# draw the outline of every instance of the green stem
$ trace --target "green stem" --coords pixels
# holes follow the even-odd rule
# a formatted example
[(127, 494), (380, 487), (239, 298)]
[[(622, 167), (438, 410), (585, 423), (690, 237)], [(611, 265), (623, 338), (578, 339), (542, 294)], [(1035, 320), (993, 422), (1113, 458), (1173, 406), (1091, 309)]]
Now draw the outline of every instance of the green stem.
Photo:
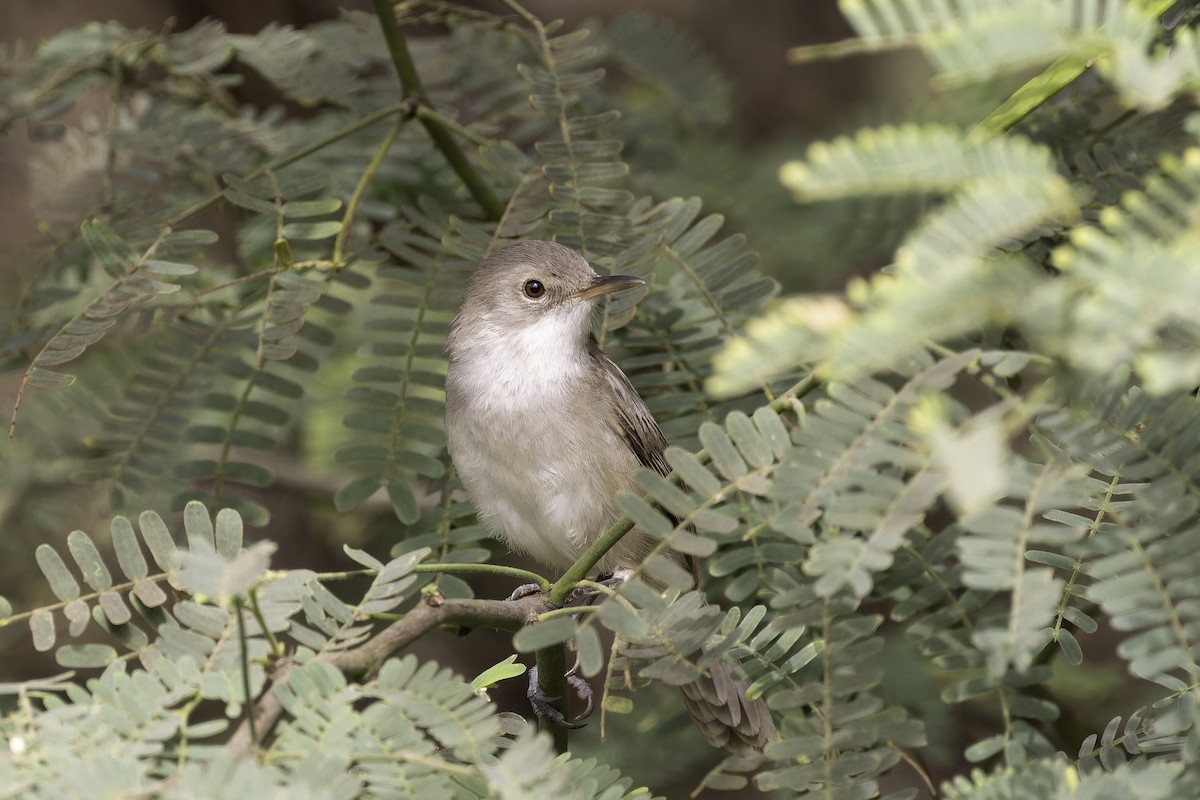
[[(570, 713), (567, 693), (568, 689), (566, 679), (566, 661), (563, 646), (560, 644), (538, 651), (536, 655), (539, 688), (551, 706), (569, 718)], [(568, 750), (568, 729), (559, 725), (547, 725), (552, 736), (556, 752), (563, 753)]]
[[(553, 609), (538, 616), (537, 621), (541, 622), (565, 616), (581, 616), (598, 611), (600, 606), (581, 606), (577, 607), (566, 607)], [(585, 581), (581, 581), (580, 586), (593, 585), (600, 585)]]
[(416, 109), (416, 116), (422, 120), (427, 119), (447, 129), (475, 145), (482, 146), (490, 142), (487, 138), (478, 134), (454, 120), (442, 114), (429, 106), (423, 105)]
[(420, 564), (413, 567), (411, 571), (415, 573), (437, 573), (488, 574), (518, 578), (527, 582), (537, 584), (543, 592), (551, 590), (551, 583), (547, 578), (530, 571), (518, 568), (492, 564), (453, 564), (436, 563), (432, 564)]
[(607, 530), (554, 584), (550, 589), (550, 601), (555, 605), (562, 605), (578, 582), (582, 580), (610, 549), (618, 543), (634, 526), (634, 522), (628, 517), (624, 517)]
[[(624, 517), (607, 530), (554, 584), (550, 589), (550, 602), (555, 605), (562, 605), (570, 593), (587, 575), (608, 551), (620, 541), (634, 526), (634, 522), (628, 517)], [(815, 390), (819, 385), (819, 380), (812, 374), (810, 374), (768, 404), (770, 408), (777, 411), (788, 407), (793, 400), (803, 397)], [(703, 463), (710, 458), (705, 450), (700, 450), (695, 457)], [(673, 472), (667, 479), (678, 483), (679, 478)]]
[(272, 656), (277, 658), (283, 654), (284, 648), (271, 631), (268, 626), (261, 610), (256, 586), (250, 593), (250, 605), (253, 615), (259, 626), (271, 649)]
[(377, 148), (372, 159), (357, 184), (347, 204), (342, 221), (342, 227), (335, 240), (332, 253), (332, 260), (335, 268), (342, 268), (343, 264), (343, 251), (356, 213), (369, 185), (374, 178), (398, 134), (408, 120), (408, 116), (401, 116), (394, 121)]
[[(497, 220), (503, 215), (505, 206), (470, 163), (448, 129), (430, 115), (422, 115), (420, 120), (433, 142), (471, 194), (481, 206), (488, 219)], [(372, 0), (373, 6), (403, 89), (410, 98), (415, 98), (420, 105), (427, 105), (424, 100), (424, 89), (396, 19), (391, 0)]]
[(259, 740), (257, 734), (253, 710), (254, 706), (254, 698), (251, 693), (249, 672), (250, 668), (247, 639), (245, 628), (245, 613), (243, 601), (238, 600), (235, 605), (239, 635), (239, 646), (241, 662), (241, 669), (244, 694), (243, 709), (246, 723), (248, 727), (251, 746), (257, 750)]

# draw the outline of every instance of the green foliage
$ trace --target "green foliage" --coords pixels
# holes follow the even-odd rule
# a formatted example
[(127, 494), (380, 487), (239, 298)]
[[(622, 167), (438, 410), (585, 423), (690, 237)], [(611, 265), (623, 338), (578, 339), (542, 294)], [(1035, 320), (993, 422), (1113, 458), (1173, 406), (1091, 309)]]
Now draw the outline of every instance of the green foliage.
[[(75, 673), (12, 685), (0, 726), (0, 782), (14, 797), (105, 793), (200, 797), (246, 792), (299, 797), (647, 797), (616, 769), (619, 741), (582, 760), (495, 707), (487, 688), (524, 673), (512, 659), (479, 664), (474, 682), (402, 650), (440, 623), (514, 630), (514, 651), (543, 651), (574, 640), (581, 674), (603, 680), (602, 713), (636, 716), (656, 736), (672, 729), (650, 684), (685, 685), (722, 661), (776, 715), (777, 741), (711, 766), (702, 786), (838, 798), (914, 797), (932, 737), (919, 716), (933, 704), (963, 710), (974, 722), (953, 748), (976, 769), (946, 782), (945, 797), (1195, 796), (1198, 782), (1200, 426), (1195, 223), (1200, 214), (1200, 122), (1191, 107), (1200, 72), (1187, 10), (1156, 21), (1166, 3), (843, 1), (857, 40), (798, 53), (796, 58), (913, 46), (928, 55), (941, 82), (957, 84), (1049, 64), (974, 132), (937, 124), (881, 127), (812, 147), (778, 176), (798, 202), (920, 196), (924, 205), (885, 269), (832, 296), (773, 299), (778, 284), (758, 270), (758, 256), (697, 198), (651, 196), (633, 146), (728, 118), (727, 84), (693, 41), (645, 14), (620, 18), (605, 30), (566, 30), (508, 2), (509, 17), (441, 3), (404, 4), (400, 24), (446, 31), (408, 43), (426, 91), (399, 104), (404, 55), (361, 13), (299, 31), (274, 25), (253, 36), (230, 35), (215, 21), (181, 33), (139, 33), (97, 24), (58, 35), (27, 58), (3, 56), (0, 131), (23, 125), (33, 136), (44, 252), (3, 331), (5, 362), (22, 369), (15, 433), (34, 470), (79, 427), (55, 463), (112, 522), (103, 537), (76, 530), (33, 551), (53, 601), (0, 601), (0, 626), (28, 625), (33, 646)], [(627, 582), (569, 610), (474, 599), (471, 573), (512, 576), (462, 496), (444, 448), (444, 344), (463, 283), (473, 265), (509, 239), (552, 238), (580, 249), (600, 270), (644, 276), (648, 291), (610, 304), (596, 330), (662, 424), (671, 476), (645, 471), (617, 506), (654, 544)], [(267, 510), (301, 497), (304, 517), (340, 532), (386, 528), (391, 560), (347, 545), (354, 573), (271, 568), (272, 543), (289, 537)], [(1129, 675), (1091, 735), (1066, 723), (1051, 677), (1110, 658)], [(941, 694), (924, 701), (895, 696), (882, 652), (902, 636)], [(235, 67), (255, 72), (296, 115), (251, 107), (239, 97)], [(15, 518), (51, 508), (22, 470), (6, 463)], [(98, 108), (103, 125), (77, 126), (71, 104)], [(677, 126), (648, 125), (636, 112), (652, 104)], [(73, 401), (68, 433), (45, 422)], [(702, 585), (682, 564), (698, 560)]]

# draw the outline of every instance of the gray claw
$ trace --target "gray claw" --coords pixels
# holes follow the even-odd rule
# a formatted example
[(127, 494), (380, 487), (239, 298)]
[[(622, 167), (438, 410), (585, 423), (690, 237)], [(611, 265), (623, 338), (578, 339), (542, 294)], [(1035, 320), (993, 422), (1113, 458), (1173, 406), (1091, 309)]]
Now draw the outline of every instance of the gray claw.
[(559, 711), (549, 704), (559, 699), (558, 697), (546, 697), (539, 686), (537, 666), (533, 666), (529, 671), (529, 684), (527, 694), (534, 712), (538, 718), (559, 726), (574, 729), (583, 728), (586, 723), (582, 721), (589, 717), (594, 708), (592, 688), (584, 679), (573, 672), (566, 676), (568, 684), (580, 699), (586, 702), (586, 706), (582, 713), (573, 720), (569, 720)]
[(583, 726), (582, 720), (586, 720), (592, 714), (594, 707), (594, 694), (588, 682), (580, 676), (573, 673), (566, 675), (568, 684), (575, 692), (577, 697), (581, 700), (585, 701), (586, 705), (582, 712), (575, 718), (575, 722), (579, 723), (579, 727)]

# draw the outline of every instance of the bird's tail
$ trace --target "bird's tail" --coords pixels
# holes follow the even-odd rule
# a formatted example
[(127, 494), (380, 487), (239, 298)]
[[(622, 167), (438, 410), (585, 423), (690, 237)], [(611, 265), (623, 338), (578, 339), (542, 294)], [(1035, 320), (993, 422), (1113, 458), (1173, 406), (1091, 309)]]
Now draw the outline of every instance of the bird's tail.
[(694, 722), (708, 741), (715, 746), (738, 752), (750, 747), (760, 749), (777, 737), (771, 716), (762, 697), (750, 702), (745, 698), (746, 684), (733, 678), (730, 664), (718, 663), (710, 667), (708, 673), (681, 687), (685, 705)]

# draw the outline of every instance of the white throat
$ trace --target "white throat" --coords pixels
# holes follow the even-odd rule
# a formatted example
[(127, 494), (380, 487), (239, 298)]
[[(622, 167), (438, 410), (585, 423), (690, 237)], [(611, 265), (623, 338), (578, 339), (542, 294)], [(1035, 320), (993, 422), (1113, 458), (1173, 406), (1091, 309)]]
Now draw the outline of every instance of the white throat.
[(462, 339), (471, 343), (468, 347), (456, 348), (454, 353), (456, 378), (474, 405), (480, 405), (489, 410), (528, 408), (563, 395), (584, 374), (587, 363), (587, 324), (591, 316), (591, 307), (585, 303), (576, 303), (544, 314), (530, 323), (514, 329), (489, 318), (472, 320), (472, 331)]

